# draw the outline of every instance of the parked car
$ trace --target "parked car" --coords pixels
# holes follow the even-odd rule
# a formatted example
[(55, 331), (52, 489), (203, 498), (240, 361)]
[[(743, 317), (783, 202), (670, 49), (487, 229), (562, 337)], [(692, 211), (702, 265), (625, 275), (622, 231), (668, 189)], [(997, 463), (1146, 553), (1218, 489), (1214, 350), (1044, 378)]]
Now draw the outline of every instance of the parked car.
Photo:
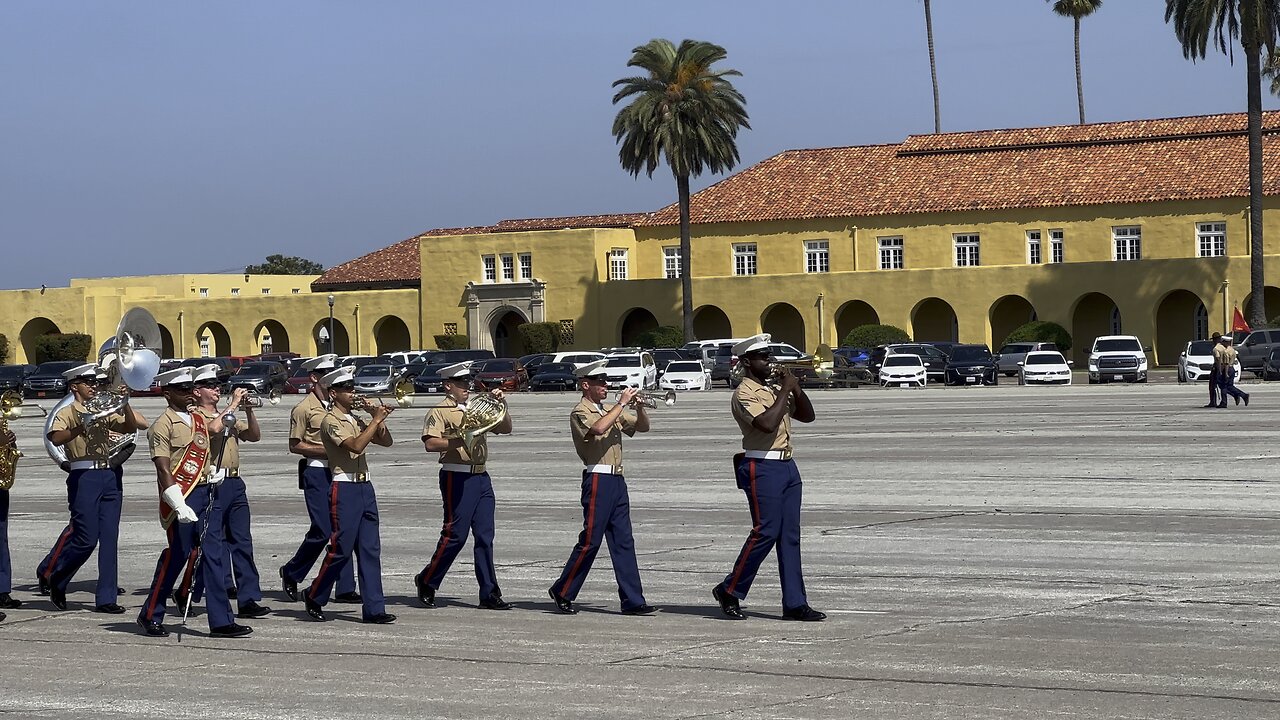
[(438, 393), (443, 392), (442, 385), (442, 380), (438, 370), (456, 363), (450, 362), (424, 364), (418, 375), (413, 377), (415, 393)]
[(789, 366), (790, 371), (798, 380), (802, 387), (855, 387), (861, 383), (868, 383), (872, 381), (865, 368), (854, 365), (844, 355), (834, 355), (829, 367), (824, 367), (821, 373), (805, 365), (803, 361)]
[(185, 359), (180, 363), (179, 367), (200, 367), (209, 364), (215, 364), (219, 366), (217, 373), (217, 377), (220, 383), (225, 386), (229, 382), (239, 365), (234, 363), (230, 357), (210, 357), (208, 358), (191, 358)]
[(495, 358), (493, 351), (484, 349), (456, 349), (452, 350), (442, 350), (426, 351), (417, 359), (425, 365), (442, 363), (446, 365), (470, 360), (475, 361)]
[(715, 364), (715, 358), (719, 348), (726, 346), (732, 348), (736, 343), (741, 342), (742, 338), (726, 338), (720, 339), (694, 341), (686, 344), (679, 349), (690, 359), (699, 359), (708, 369), (712, 369)]
[(283, 365), (277, 362), (269, 362), (258, 361), (244, 363), (230, 379), (228, 384), (231, 389), (240, 388), (245, 388), (265, 397), (273, 392), (284, 394), (288, 377), (287, 371)]
[(24, 382), (22, 392), (24, 398), (61, 398), (68, 393), (67, 383), (62, 374), (66, 371), (85, 363), (78, 361), (50, 361), (38, 365), (35, 371), (28, 375)]
[[(1195, 382), (1208, 379), (1213, 369), (1213, 354), (1214, 342), (1210, 340), (1189, 341), (1180, 355), (1178, 362), (1178, 382)], [(1238, 359), (1234, 366), (1237, 378), (1241, 378), (1241, 365)]]
[(401, 378), (400, 370), (390, 363), (371, 363), (363, 366), (354, 374), (355, 392), (361, 394), (390, 393)]
[(0, 393), (11, 391), (21, 392), (24, 380), (36, 371), (36, 365), (17, 364), (0, 366)]
[(972, 385), (977, 384), (994, 386), (998, 384), (998, 368), (997, 361), (985, 344), (956, 344), (951, 348), (951, 352), (944, 369), (944, 384), (949, 385)]
[(298, 365), (286, 380), (286, 388), (284, 392), (287, 394), (305, 394), (311, 391), (313, 384), (310, 376), (310, 372)]
[(1273, 349), (1280, 346), (1280, 329), (1259, 329), (1251, 332), (1242, 340), (1235, 343), (1240, 363), (1243, 370), (1252, 372), (1261, 377), (1263, 373), (1263, 368)]
[(1037, 351), (1060, 351), (1054, 342), (1016, 342), (1007, 343), (1000, 348), (996, 356), (1000, 372), (1009, 377), (1014, 377), (1019, 374), (1022, 361), (1027, 353)]
[(646, 351), (636, 353), (617, 354), (607, 356), (607, 363), (605, 367), (607, 372), (606, 380), (610, 388), (633, 387), (641, 389), (650, 389), (656, 387), (657, 383), (656, 363), (650, 353)]
[(1074, 361), (1066, 360), (1062, 354), (1056, 350), (1028, 351), (1020, 363), (1019, 374), (1019, 385), (1044, 384), (1053, 384), (1072, 385), (1072, 374), (1071, 367)]
[(886, 356), (879, 372), (878, 380), (882, 386), (897, 385), (904, 387), (915, 385), (922, 388), (926, 386), (928, 379), (925, 363), (919, 355), (905, 353)]
[(539, 366), (550, 361), (553, 356), (553, 353), (535, 353), (526, 355), (518, 358), (521, 364), (527, 370), (531, 377), (536, 374), (536, 371)]
[(942, 382), (945, 378), (945, 369), (948, 356), (941, 350), (933, 345), (921, 343), (905, 343), (886, 346), (886, 356), (898, 354), (913, 354), (920, 357), (931, 380), (935, 382)]
[(530, 379), (528, 387), (530, 391), (572, 390), (578, 387), (578, 379), (574, 374), (574, 363), (559, 363), (543, 362), (537, 366), (537, 370)]
[(301, 357), (298, 353), (288, 352), (273, 352), (260, 354), (257, 359), (260, 361), (272, 361), (281, 363), (287, 367), (290, 360), (297, 359)]
[(953, 341), (921, 341), (917, 344), (932, 346), (944, 354), (944, 355), (949, 357), (956, 346), (960, 345), (960, 343)]
[(350, 355), (338, 358), (334, 366), (339, 368), (349, 366), (354, 367), (357, 371), (366, 365), (375, 363), (388, 364), (385, 360), (380, 360), (377, 356), (359, 355)]
[(1271, 353), (1268, 358), (1263, 367), (1263, 372), (1262, 376), (1264, 380), (1273, 380), (1280, 379), (1280, 347), (1272, 349)]
[(570, 363), (577, 365), (589, 363), (606, 358), (605, 354), (593, 351), (564, 351), (555, 353), (548, 362), (563, 363)]
[(705, 368), (699, 360), (679, 360), (670, 362), (658, 383), (659, 389), (680, 391), (691, 390), (711, 390), (711, 380), (709, 371)]
[(732, 387), (731, 379), (732, 369), (738, 359), (732, 352), (733, 345), (723, 345), (716, 348), (713, 355), (713, 362), (709, 370), (709, 376), (713, 383), (722, 381), (728, 386)]
[(865, 365), (869, 358), (871, 352), (869, 349), (852, 347), (838, 347), (832, 350), (834, 355), (845, 357), (851, 364), (858, 365), (858, 364)]
[(471, 371), (481, 385), (488, 389), (500, 388), (504, 391), (514, 392), (526, 389), (529, 382), (528, 372), (517, 358), (498, 358), (476, 362), (472, 367)]
[(1136, 336), (1114, 335), (1116, 336), (1102, 336), (1095, 339), (1088, 358), (1089, 383), (1093, 384), (1114, 381), (1136, 382), (1143, 383), (1147, 382), (1148, 362), (1145, 354), (1151, 348), (1144, 348)]
[(684, 353), (679, 350), (670, 348), (658, 348), (650, 351), (654, 359), (657, 366), (657, 373), (659, 380), (666, 371), (668, 366), (672, 362), (690, 359)]

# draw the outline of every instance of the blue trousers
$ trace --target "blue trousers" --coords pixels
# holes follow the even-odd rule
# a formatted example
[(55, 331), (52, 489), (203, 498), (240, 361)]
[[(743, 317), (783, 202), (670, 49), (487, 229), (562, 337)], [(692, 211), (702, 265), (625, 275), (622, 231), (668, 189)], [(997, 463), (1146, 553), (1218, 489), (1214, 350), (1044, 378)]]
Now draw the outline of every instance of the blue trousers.
[[(328, 469), (306, 466), (301, 472), (301, 480), (304, 490), (304, 497), (311, 524), (300, 546), (293, 557), (283, 567), (284, 575), (295, 582), (301, 582), (317, 560), (324, 552), (332, 532), (330, 498), (331, 477)], [(356, 590), (354, 567), (348, 563), (342, 570), (337, 581), (337, 594), (347, 594)]]
[(475, 570), (481, 600), (502, 594), (497, 584), (493, 556), (493, 544), (495, 533), (495, 498), (490, 477), (487, 472), (475, 474), (440, 470), (439, 482), (443, 506), (443, 524), (438, 544), (430, 561), (421, 573), (426, 583), (435, 590), (439, 588), (446, 574), (467, 540), (468, 534), (472, 535)]
[(626, 484), (622, 475), (597, 473), (583, 471), (581, 502), (584, 509), (584, 527), (563, 571), (553, 588), (558, 595), (571, 601), (575, 600), (603, 542), (607, 540), (622, 608), (626, 610), (646, 604), (639, 574), (629, 510), (629, 500)]
[(746, 493), (753, 526), (732, 571), (722, 583), (726, 591), (741, 600), (746, 597), (762, 562), (776, 545), (783, 596), (783, 605), (788, 611), (808, 604), (801, 567), (800, 536), (800, 516), (802, 496), (802, 482), (794, 460), (764, 460), (744, 458), (736, 466), (737, 485)]
[[(220, 507), (224, 521), (223, 525), (226, 553), (223, 565), (226, 569), (225, 584), (227, 588), (235, 587), (237, 591), (237, 604), (242, 607), (247, 603), (260, 601), (262, 597), (259, 573), (255, 563), (251, 530), (251, 513), (244, 480), (240, 477), (227, 477), (218, 485), (216, 501)], [(202, 574), (194, 578), (194, 598), (199, 599), (202, 595), (204, 586)], [(181, 585), (185, 589), (192, 579), (189, 569)]]
[[(53, 546), (39, 564), (37, 568), (37, 576), (48, 584), (50, 576), (50, 572), (55, 554), (69, 542), (73, 530), (70, 522), (59, 535)], [(117, 488), (123, 497), (123, 466), (114, 466), (110, 469), (115, 473)], [(100, 551), (98, 556), (99, 576), (103, 574), (104, 553)]]
[(333, 508), (333, 528), (321, 568), (309, 589), (307, 598), (321, 606), (327, 604), (332, 589), (344, 570), (349, 571), (352, 560), (358, 556), (359, 581), (362, 592), (363, 616), (365, 620), (386, 611), (382, 586), (380, 556), (379, 514), (373, 484), (366, 482), (331, 482), (330, 497)]
[(71, 532), (55, 547), (48, 569), (50, 585), (65, 592), (70, 581), (97, 547), (99, 572), (94, 604), (101, 605), (117, 602), (117, 551), (122, 498), (117, 482), (117, 474), (111, 469), (72, 470), (67, 479), (68, 499)]
[(1219, 384), (1218, 373), (1210, 371), (1208, 379), (1209, 406), (1215, 406), (1219, 404)]
[(1220, 407), (1226, 407), (1226, 397), (1230, 396), (1238, 402), (1243, 398), (1247, 398), (1249, 394), (1236, 387), (1236, 373), (1234, 367), (1227, 369), (1224, 375), (1220, 380), (1220, 390), (1221, 394)]
[[(160, 555), (149, 594), (138, 618), (143, 622), (164, 622), (167, 600), (183, 572), (191, 553), (199, 543), (202, 549), (199, 571), (209, 592), (205, 600), (210, 629), (235, 623), (226, 589), (224, 522), (221, 505), (216, 501), (216, 486), (201, 485), (194, 488), (185, 501), (197, 514), (197, 522), (183, 524), (174, 519), (167, 529), (168, 546)], [(214, 503), (210, 503), (210, 492), (215, 492)], [(199, 536), (204, 529), (203, 541)]]
[(8, 542), (9, 490), (3, 488), (0, 492), (0, 593), (7, 593), (12, 591), (12, 570)]

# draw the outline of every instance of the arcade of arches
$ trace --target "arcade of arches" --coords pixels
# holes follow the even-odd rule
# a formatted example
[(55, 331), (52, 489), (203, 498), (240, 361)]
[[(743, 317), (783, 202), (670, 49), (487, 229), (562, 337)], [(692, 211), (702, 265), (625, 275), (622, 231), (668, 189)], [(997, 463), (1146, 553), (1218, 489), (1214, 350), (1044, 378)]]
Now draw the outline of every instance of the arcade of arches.
[(396, 316), (386, 316), (374, 323), (374, 337), (376, 354), (381, 354), (404, 351), (412, 349), (412, 339), (408, 328), (402, 319)]
[(199, 349), (199, 357), (218, 357), (231, 355), (230, 335), (224, 326), (220, 323), (211, 321), (200, 326), (195, 333)]
[(712, 305), (705, 305), (695, 310), (693, 321), (695, 337), (707, 339), (728, 338), (733, 337), (731, 324), (727, 316), (719, 307)]
[(778, 303), (769, 307), (762, 313), (761, 320), (762, 332), (771, 334), (773, 342), (784, 342), (801, 349), (806, 348), (805, 324), (802, 316), (796, 308), (787, 303)]
[(644, 308), (633, 308), (624, 315), (620, 325), (619, 336), (622, 346), (635, 346), (639, 344), (638, 339), (641, 334), (658, 328), (659, 324), (653, 313)]
[(36, 339), (41, 336), (60, 333), (59, 327), (50, 320), (43, 317), (36, 317), (27, 322), (20, 331), (19, 339), (29, 363), (37, 357), (36, 348)]
[(325, 319), (316, 323), (312, 330), (312, 338), (317, 349), (317, 354), (333, 353), (343, 356), (350, 354), (350, 344), (347, 331), (343, 323), (336, 319), (332, 320), (333, 330), (333, 338), (329, 337), (329, 320)]
[(1027, 323), (1038, 318), (1034, 308), (1029, 301), (1020, 296), (1010, 295), (1001, 298), (992, 304), (989, 313), (993, 351), (1003, 344), (1005, 340), (1012, 331)]
[(880, 324), (879, 316), (871, 305), (861, 300), (851, 300), (840, 306), (835, 313), (836, 331), (836, 336), (832, 345), (842, 344), (845, 337), (854, 329), (863, 325), (869, 325)]
[(919, 302), (911, 313), (911, 338), (916, 341), (958, 341), (959, 332), (957, 317), (951, 305), (940, 298), (932, 297)]

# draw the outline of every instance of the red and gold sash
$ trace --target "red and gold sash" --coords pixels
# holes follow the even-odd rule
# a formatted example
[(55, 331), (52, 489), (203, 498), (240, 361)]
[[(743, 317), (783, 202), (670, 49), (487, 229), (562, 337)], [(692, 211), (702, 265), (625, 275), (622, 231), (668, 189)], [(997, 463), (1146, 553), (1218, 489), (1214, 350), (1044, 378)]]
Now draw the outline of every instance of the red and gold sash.
[[(177, 467), (171, 469), (171, 476), (181, 489), (184, 498), (188, 496), (203, 476), (209, 453), (210, 440), (205, 420), (199, 411), (190, 413), (193, 434), (192, 441), (187, 447)], [(162, 526), (168, 528), (174, 517), (174, 510), (161, 500), (159, 510)]]

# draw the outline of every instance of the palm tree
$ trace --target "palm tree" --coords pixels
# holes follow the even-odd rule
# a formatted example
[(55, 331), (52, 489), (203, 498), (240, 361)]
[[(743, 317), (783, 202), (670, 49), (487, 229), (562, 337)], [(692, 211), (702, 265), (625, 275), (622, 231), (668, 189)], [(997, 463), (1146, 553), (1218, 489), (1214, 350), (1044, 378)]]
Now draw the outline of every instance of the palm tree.
[(940, 133), (940, 110), (939, 93), (936, 68), (935, 50), (931, 17), (931, 0), (924, 0), (924, 5), (931, 73), (933, 94), (935, 133)]
[(1080, 23), (1081, 19), (1090, 15), (1102, 5), (1102, 0), (1046, 0), (1046, 2), (1053, 2), (1053, 11), (1060, 16), (1074, 18), (1074, 39), (1076, 79), (1078, 100), (1079, 118), (1080, 124), (1085, 124), (1085, 116), (1080, 55)]
[(683, 40), (678, 48), (666, 39), (655, 39), (635, 49), (627, 67), (638, 67), (648, 74), (614, 81), (613, 87), (620, 88), (613, 97), (614, 105), (627, 98), (633, 98), (614, 118), (613, 133), (618, 144), (621, 167), (636, 177), (643, 169), (650, 178), (664, 157), (676, 180), (679, 200), (681, 276), (683, 328), (686, 341), (694, 341), (690, 229), (690, 177), (700, 175), (705, 168), (716, 174), (731, 170), (739, 159), (736, 138), (739, 128), (750, 128), (743, 95), (725, 78), (742, 74), (735, 70), (713, 70), (711, 66), (727, 57), (724, 48), (704, 41)]
[(1280, 20), (1280, 0), (1166, 0), (1166, 23), (1172, 20), (1176, 36), (1182, 45), (1185, 57), (1193, 61), (1206, 57), (1208, 42), (1212, 39), (1215, 47), (1234, 61), (1232, 41), (1239, 41), (1246, 59), (1249, 186), (1250, 285), (1252, 297), (1248, 311), (1250, 324), (1261, 328), (1266, 322), (1264, 299), (1263, 242), (1262, 107), (1261, 78), (1262, 49), (1274, 54)]

